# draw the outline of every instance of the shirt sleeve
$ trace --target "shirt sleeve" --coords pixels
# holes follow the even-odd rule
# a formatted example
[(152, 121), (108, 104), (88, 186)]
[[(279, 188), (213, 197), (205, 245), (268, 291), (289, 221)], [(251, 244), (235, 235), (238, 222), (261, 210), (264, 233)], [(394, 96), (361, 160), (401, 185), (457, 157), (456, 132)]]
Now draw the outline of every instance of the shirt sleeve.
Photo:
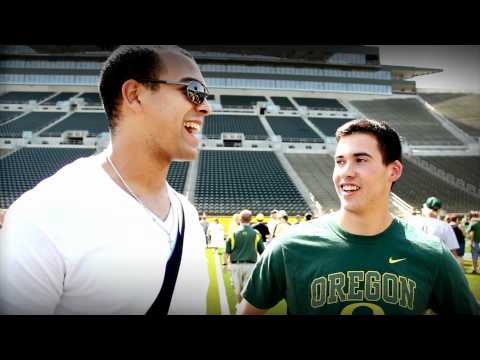
[(256, 241), (256, 249), (259, 254), (262, 254), (265, 249), (261, 234), (257, 230)]
[(470, 289), (465, 276), (462, 270), (452, 254), (442, 242), (442, 252), (439, 261), (439, 271), (434, 284), (430, 306), (435, 313), (442, 314), (471, 315), (480, 315), (480, 307)]
[(233, 233), (227, 237), (226, 244), (225, 252), (228, 254), (231, 254), (232, 250), (232, 239), (234, 235)]
[(274, 306), (286, 296), (286, 281), (283, 250), (279, 242), (268, 247), (260, 258), (255, 267), (243, 293), (244, 298), (253, 306), (260, 309), (268, 309)]
[(11, 208), (7, 214), (4, 226), (0, 233), (0, 314), (53, 314), (62, 294), (65, 274), (65, 266), (63, 258), (48, 236), (20, 213)]
[(445, 229), (444, 233), (446, 240), (447, 247), (451, 250), (457, 249), (459, 248), (459, 244), (453, 228), (449, 225), (443, 228)]

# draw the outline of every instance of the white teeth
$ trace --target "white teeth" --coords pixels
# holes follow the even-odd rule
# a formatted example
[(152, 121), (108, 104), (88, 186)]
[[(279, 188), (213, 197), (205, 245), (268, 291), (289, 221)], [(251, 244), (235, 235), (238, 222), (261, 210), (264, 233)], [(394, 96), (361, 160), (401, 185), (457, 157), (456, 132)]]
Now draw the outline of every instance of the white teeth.
[(359, 187), (355, 185), (343, 185), (341, 186), (343, 190), (348, 191), (355, 191), (359, 189)]
[(200, 131), (200, 125), (194, 122), (185, 122), (184, 126), (189, 128), (194, 132)]

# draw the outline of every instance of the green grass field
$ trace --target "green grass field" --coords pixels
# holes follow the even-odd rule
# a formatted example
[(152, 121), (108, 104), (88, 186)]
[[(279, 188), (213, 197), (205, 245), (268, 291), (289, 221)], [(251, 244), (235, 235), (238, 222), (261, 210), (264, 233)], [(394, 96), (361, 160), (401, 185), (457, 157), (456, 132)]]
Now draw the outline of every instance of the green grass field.
[[(207, 249), (206, 254), (208, 261), (208, 265), (210, 280), (210, 286), (208, 292), (208, 298), (207, 315), (221, 315), (221, 311), (220, 302), (217, 279), (215, 268), (215, 254), (213, 249)], [(472, 262), (469, 260), (465, 260), (465, 265), (466, 277), (471, 289), (477, 300), (480, 300), (480, 275), (473, 275), (469, 274), (472, 269)], [(235, 295), (232, 286), (229, 272), (222, 272), (222, 278), (224, 283), (230, 314), (235, 314)], [(287, 307), (285, 301), (282, 301), (266, 313), (268, 315), (285, 315)], [(223, 262), (223, 254), (216, 254), (219, 256), (220, 264)]]

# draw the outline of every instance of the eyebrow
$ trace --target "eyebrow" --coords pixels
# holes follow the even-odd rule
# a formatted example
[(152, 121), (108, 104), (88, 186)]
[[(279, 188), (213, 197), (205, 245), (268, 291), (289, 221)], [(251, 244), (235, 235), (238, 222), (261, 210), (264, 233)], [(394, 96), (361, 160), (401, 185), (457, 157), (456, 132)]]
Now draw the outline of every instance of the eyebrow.
[[(360, 153), (355, 153), (354, 152), (353, 157), (358, 157), (365, 156), (370, 158), (374, 158), (369, 153), (363, 152), (358, 152)], [(343, 158), (346, 156), (342, 155), (337, 155), (339, 156), (335, 156), (335, 158)]]

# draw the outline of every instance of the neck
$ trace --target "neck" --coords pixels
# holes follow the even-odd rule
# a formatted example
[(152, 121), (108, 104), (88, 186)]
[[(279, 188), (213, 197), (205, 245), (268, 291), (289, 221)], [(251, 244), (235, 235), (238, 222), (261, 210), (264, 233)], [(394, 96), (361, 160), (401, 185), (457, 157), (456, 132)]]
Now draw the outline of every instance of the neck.
[(337, 222), (340, 227), (346, 231), (353, 234), (370, 236), (379, 234), (386, 230), (390, 225), (394, 217), (389, 212), (387, 207), (380, 211), (373, 211), (367, 214), (355, 213), (345, 209), (342, 209), (337, 212)]
[[(111, 161), (123, 179), (136, 194), (138, 196), (146, 196), (158, 194), (166, 191), (166, 179), (168, 172), (170, 162), (157, 158), (147, 151), (136, 142), (129, 139), (112, 139), (112, 151), (110, 157)], [(104, 169), (114, 180), (118, 184), (123, 188), (121, 181), (107, 162), (104, 162)]]

